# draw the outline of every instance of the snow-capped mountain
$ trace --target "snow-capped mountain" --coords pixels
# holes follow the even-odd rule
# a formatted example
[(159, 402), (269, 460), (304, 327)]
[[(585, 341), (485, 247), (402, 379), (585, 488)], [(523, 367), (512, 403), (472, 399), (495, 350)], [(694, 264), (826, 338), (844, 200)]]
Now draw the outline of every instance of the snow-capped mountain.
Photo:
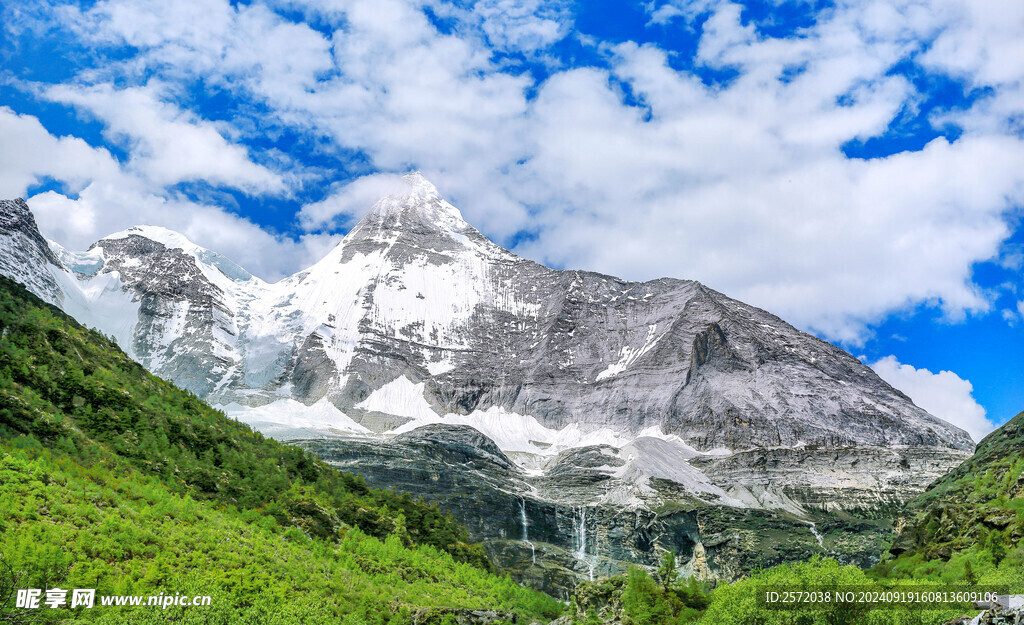
[(164, 228), (141, 226), (108, 236), (79, 254), (45, 244), (24, 202), (3, 203), (1, 271), (23, 281), (38, 294), (110, 335), (150, 370), (243, 417), (289, 426), (288, 415), (325, 430), (400, 432), (434, 421), (477, 426), (507, 451), (542, 453), (590, 442), (611, 442), (647, 431), (679, 436), (697, 450), (824, 444), (927, 445), (969, 450), (973, 445), (965, 433), (926, 413), (846, 352), (799, 331), (774, 316), (693, 282), (667, 279), (636, 283), (584, 271), (556, 271), (518, 257), (486, 239), (420, 175), (407, 176), (408, 193), (383, 198), (331, 253), (309, 269), (270, 285), (228, 260)]
[[(20, 200), (0, 202), (0, 272), (26, 284), (34, 293), (110, 336), (146, 368), (192, 391), (267, 434), (281, 439), (334, 439), (334, 443), (310, 447), (351, 469), (393, 479), (398, 465), (415, 466), (422, 447), (408, 447), (425, 430), (434, 438), (467, 425), (487, 436), (511, 461), (486, 480), (526, 514), (527, 500), (547, 503), (551, 526), (577, 534), (602, 518), (615, 525), (615, 514), (584, 513), (585, 505), (648, 510), (667, 500), (796, 514), (798, 531), (806, 533), (809, 510), (870, 509), (896, 504), (963, 459), (974, 444), (965, 432), (926, 413), (847, 352), (798, 330), (776, 317), (691, 281), (663, 279), (639, 283), (589, 272), (553, 270), (517, 256), (485, 238), (419, 174), (411, 174), (405, 192), (382, 198), (333, 251), (309, 269), (270, 285), (227, 259), (161, 227), (139, 226), (105, 237), (83, 252), (71, 252), (41, 237), (27, 205)], [(613, 551), (608, 558), (642, 559), (633, 552)], [(639, 541), (656, 552), (650, 536)]]

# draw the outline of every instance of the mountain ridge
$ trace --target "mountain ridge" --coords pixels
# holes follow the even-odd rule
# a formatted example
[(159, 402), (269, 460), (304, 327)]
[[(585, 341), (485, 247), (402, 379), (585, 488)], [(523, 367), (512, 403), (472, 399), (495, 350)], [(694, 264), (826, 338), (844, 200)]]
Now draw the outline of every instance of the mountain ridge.
[[(665, 435), (678, 434), (702, 450), (805, 444), (937, 445), (968, 451), (974, 444), (961, 430), (932, 417), (846, 352), (798, 330), (770, 313), (731, 299), (699, 283), (668, 278), (636, 283), (587, 271), (549, 269), (498, 247), (467, 223), (424, 177), (416, 173), (404, 177), (408, 190), (382, 198), (334, 249), (311, 267), (270, 285), (226, 258), (162, 227), (135, 227), (104, 237), (83, 253), (51, 250), (32, 222), (7, 223), (6, 236), (21, 230), (29, 245), (0, 256), (8, 275), (64, 274), (64, 282), (40, 294), (59, 306), (69, 297), (68, 278), (85, 286), (103, 276), (110, 282), (81, 309), (118, 287), (128, 306), (115, 336), (149, 368), (218, 404), (257, 408), (290, 398), (310, 407), (324, 400), (373, 431), (391, 430), (432, 411), (439, 417), (504, 410), (552, 431), (575, 424), (593, 432), (605, 427), (634, 434), (657, 425)], [(422, 386), (421, 397), (396, 397), (411, 410), (381, 418), (363, 409), (373, 393), (402, 378), (409, 382), (391, 386), (404, 391)], [(20, 273), (11, 269), (18, 254), (31, 259)], [(494, 380), (479, 379), (482, 371), (495, 371)], [(649, 391), (633, 395), (626, 383)]]
[[(448, 510), (472, 530), (495, 563), (552, 592), (562, 593), (569, 579), (625, 571), (632, 562), (655, 566), (661, 550), (676, 549), (694, 575), (731, 578), (752, 566), (766, 566), (827, 551), (850, 562), (871, 565), (900, 504), (964, 458), (974, 444), (966, 433), (924, 412), (851, 355), (765, 312), (695, 282), (673, 279), (633, 282), (592, 272), (554, 270), (517, 256), (480, 235), (428, 182), (414, 176), (406, 181), (411, 190), (383, 198), (332, 251), (309, 268), (271, 285), (171, 232), (130, 229), (100, 240), (85, 253), (57, 250), (61, 266), (34, 252), (41, 235), (8, 230), (0, 258), (53, 280), (65, 311), (112, 336), (146, 368), (208, 400), (268, 436), (300, 444), (341, 468), (356, 471), (377, 487), (397, 485)], [(466, 463), (468, 425), (512, 463)]]

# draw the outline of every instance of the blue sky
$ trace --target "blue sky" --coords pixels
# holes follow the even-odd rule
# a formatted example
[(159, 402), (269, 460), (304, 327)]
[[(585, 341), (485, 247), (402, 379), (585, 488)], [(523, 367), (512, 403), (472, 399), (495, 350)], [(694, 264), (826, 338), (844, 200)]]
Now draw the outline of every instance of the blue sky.
[(1024, 308), (1022, 208), (1024, 204), (1024, 5), (1017, 0), (776, 1), (666, 0), (639, 2), (536, 0), (259, 0), (254, 2), (111, 0), (100, 2), (5, 2), (0, 17), (0, 196), (26, 196), (45, 234), (66, 247), (83, 248), (104, 235), (142, 222), (170, 227), (274, 280), (319, 260), (401, 174), (418, 168), (484, 233), (518, 253), (558, 268), (585, 268), (639, 280), (665, 276), (696, 279), (849, 349), (922, 406), (979, 436), (1024, 408)]

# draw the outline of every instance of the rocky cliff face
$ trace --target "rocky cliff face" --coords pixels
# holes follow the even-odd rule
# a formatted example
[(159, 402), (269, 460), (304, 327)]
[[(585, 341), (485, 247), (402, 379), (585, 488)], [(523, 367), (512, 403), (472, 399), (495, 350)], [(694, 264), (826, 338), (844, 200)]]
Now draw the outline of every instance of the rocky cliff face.
[(547, 459), (540, 468), (525, 469), (471, 427), (430, 425), (391, 439), (315, 439), (294, 441), (339, 468), (364, 475), (371, 485), (413, 493), (451, 512), (467, 526), (474, 540), (483, 541), (492, 560), (519, 580), (557, 596), (567, 596), (576, 580), (623, 573), (635, 562), (655, 568), (664, 550), (676, 551), (686, 573), (702, 578), (734, 579), (751, 570), (821, 554), (867, 567), (877, 562), (903, 503), (964, 456), (959, 452), (926, 447), (763, 450), (716, 457), (693, 455), (689, 463), (680, 461), (670, 442), (643, 436), (620, 449), (605, 445), (574, 448)]
[(413, 175), (406, 194), (384, 198), (332, 253), (309, 269), (271, 286), (223, 258), (161, 228), (140, 227), (107, 237), (79, 255), (60, 250), (62, 263), (40, 237), (24, 203), (6, 203), (4, 272), (30, 282), (56, 303), (62, 296), (49, 273), (69, 274), (83, 291), (104, 277), (132, 304), (123, 323), (135, 322), (127, 347), (151, 370), (239, 414), (288, 398), (309, 406), (324, 401), (367, 429), (386, 432), (404, 423), (419, 425), (448, 418), (477, 426), (505, 449), (536, 454), (620, 435), (633, 436), (652, 428), (665, 435), (676, 435), (697, 450), (806, 445), (919, 445), (967, 450), (973, 446), (967, 434), (927, 414), (844, 351), (799, 331), (771, 314), (731, 299), (696, 282), (663, 279), (639, 284), (587, 272), (552, 270), (520, 258), (486, 240), (421, 177)]
[(62, 274), (67, 271), (39, 232), (33, 216), (27, 204), (21, 199), (0, 201), (0, 273), (24, 284), (34, 293), (46, 302), (60, 306), (64, 300), (63, 290), (55, 278), (54, 273)]
[(770, 315), (692, 281), (665, 279), (636, 283), (588, 272), (553, 270), (523, 259), (485, 239), (422, 176), (410, 175), (406, 192), (386, 197), (320, 263), (275, 284), (267, 284), (225, 258), (164, 229), (144, 226), (108, 236), (82, 253), (44, 241), (23, 201), (0, 203), (0, 269), (85, 323), (111, 335), (143, 365), (278, 439), (304, 439), (308, 447), (378, 484), (419, 492), (458, 514), (504, 563), (530, 555), (526, 576), (537, 560), (553, 568), (538, 573), (541, 585), (639, 562), (654, 563), (659, 549), (676, 548), (699, 574), (728, 576), (748, 565), (756, 552), (783, 559), (823, 548), (857, 558), (866, 545), (851, 532), (828, 532), (837, 513), (860, 527), (861, 537), (884, 531), (886, 512), (961, 460), (973, 445), (967, 434), (920, 409), (849, 354)]

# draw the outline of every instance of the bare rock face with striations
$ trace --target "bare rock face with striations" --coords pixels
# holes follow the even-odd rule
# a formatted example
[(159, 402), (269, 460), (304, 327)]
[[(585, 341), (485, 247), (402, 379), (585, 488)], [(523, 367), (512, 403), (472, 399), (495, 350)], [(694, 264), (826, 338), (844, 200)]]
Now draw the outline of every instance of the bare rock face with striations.
[[(664, 547), (690, 553), (695, 573), (726, 576), (739, 569), (746, 540), (758, 541), (761, 523), (781, 523), (804, 535), (797, 542), (849, 554), (864, 546), (819, 535), (820, 515), (856, 510), (877, 518), (963, 459), (974, 444), (965, 432), (928, 414), (845, 351), (798, 330), (777, 317), (694, 282), (672, 279), (632, 282), (590, 272), (554, 270), (517, 256), (485, 238), (419, 174), (409, 175), (403, 192), (383, 197), (330, 254), (306, 270), (272, 284), (169, 230), (145, 225), (106, 237), (84, 252), (70, 252), (42, 238), (24, 201), (0, 202), (0, 270), (85, 323), (113, 336), (140, 363), (273, 437), (297, 440), (382, 486), (409, 467), (440, 462), (425, 452), (422, 440), (484, 450), (487, 469), (467, 465), (465, 479), (439, 481), (422, 493), (443, 505), (478, 491), (527, 517), (534, 513), (559, 567), (551, 579), (590, 574), (602, 562), (646, 561)], [(505, 540), (516, 531), (488, 537), (486, 515), (473, 505), (451, 505), (483, 540)], [(727, 534), (738, 510), (752, 519), (750, 534)], [(732, 538), (702, 542), (700, 527), (716, 527)], [(679, 501), (704, 511), (677, 518)], [(516, 552), (496, 545), (496, 560)], [(481, 441), (465, 436), (464, 425), (481, 434)], [(781, 560), (804, 551), (777, 549)], [(708, 519), (708, 509), (734, 511)], [(615, 510), (633, 515), (629, 526)]]
[(19, 198), (14, 200), (0, 200), (0, 273), (24, 284), (34, 293), (46, 302), (60, 306), (64, 298), (63, 291), (53, 273), (64, 273), (65, 269), (48, 244), (39, 232), (33, 215), (24, 200)]
[[(175, 233), (155, 227), (133, 228), (96, 242), (85, 255), (95, 260), (89, 272), (70, 271), (83, 284), (101, 275), (114, 276), (137, 309), (130, 349), (147, 367), (216, 403), (260, 406), (286, 397), (311, 405), (323, 400), (375, 431), (402, 421), (421, 422), (450, 415), (484, 415), (500, 412), (542, 430), (561, 431), (570, 426), (589, 431), (637, 434), (650, 428), (679, 436), (698, 450), (798, 445), (923, 445), (965, 450), (974, 446), (965, 433), (927, 414), (845, 351), (797, 330), (769, 313), (733, 300), (696, 282), (665, 279), (639, 283), (582, 271), (555, 271), (511, 254), (480, 234), (419, 175), (411, 175), (407, 194), (383, 198), (334, 251), (311, 268), (272, 285)], [(39, 274), (39, 290), (55, 289), (45, 272), (22, 267), (64, 267), (39, 234), (24, 203), (7, 203), (3, 230), (8, 241), (19, 231), (21, 246), (11, 245), (1, 257), (6, 274), (23, 279)], [(391, 419), (372, 417), (384, 403)], [(541, 451), (527, 439), (518, 451)]]

